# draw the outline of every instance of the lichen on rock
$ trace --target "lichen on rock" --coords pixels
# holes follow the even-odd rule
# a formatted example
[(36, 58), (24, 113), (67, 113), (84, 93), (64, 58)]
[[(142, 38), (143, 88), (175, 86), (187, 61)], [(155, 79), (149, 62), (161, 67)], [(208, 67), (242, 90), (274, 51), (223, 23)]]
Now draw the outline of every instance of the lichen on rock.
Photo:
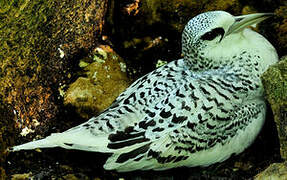
[[(66, 92), (64, 98), (64, 104), (75, 106), (76, 110), (82, 117), (87, 118), (100, 112), (107, 108), (115, 99), (117, 96), (129, 86), (130, 82), (127, 76), (123, 59), (108, 46), (101, 45), (101, 46), (95, 48), (90, 56), (91, 56), (89, 61), (86, 57), (84, 62), (92, 62), (83, 68), (84, 72), (82, 77), (79, 77), (76, 81), (72, 83)], [(98, 54), (100, 51), (100, 55)]]
[(266, 169), (265, 170), (254, 177), (255, 180), (286, 180), (287, 178), (287, 162), (283, 162), (285, 163), (276, 163), (272, 164)]
[(263, 83), (266, 93), (267, 99), (271, 105), (274, 116), (274, 119), (276, 123), (280, 142), (280, 150), (282, 158), (286, 159), (287, 161), (287, 56), (286, 56), (282, 58), (281, 58), (280, 62), (272, 66), (263, 74), (262, 79)]

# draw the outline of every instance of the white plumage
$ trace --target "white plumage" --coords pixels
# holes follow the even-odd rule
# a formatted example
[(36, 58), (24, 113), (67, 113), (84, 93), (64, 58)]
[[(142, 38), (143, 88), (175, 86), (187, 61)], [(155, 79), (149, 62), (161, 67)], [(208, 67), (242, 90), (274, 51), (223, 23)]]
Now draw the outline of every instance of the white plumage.
[(80, 125), (61, 133), (53, 134), (44, 139), (13, 147), (10, 151), (15, 151), (39, 148), (61, 147), (71, 149), (100, 152), (108, 152), (113, 154), (103, 167), (109, 170), (114, 169), (119, 171), (145, 170), (149, 169), (160, 170), (183, 166), (207, 166), (214, 163), (223, 161), (232, 155), (240, 153), (252, 143), (258, 134), (264, 122), (266, 108), (263, 96), (263, 87), (259, 76), (271, 65), (278, 61), (276, 50), (264, 37), (245, 27), (258, 23), (272, 14), (262, 13), (235, 17), (226, 12), (220, 11), (214, 11), (201, 14), (190, 20), (183, 31), (182, 42), (182, 52), (185, 58), (173, 61), (159, 68), (139, 79), (117, 98), (113, 104), (101, 114)]

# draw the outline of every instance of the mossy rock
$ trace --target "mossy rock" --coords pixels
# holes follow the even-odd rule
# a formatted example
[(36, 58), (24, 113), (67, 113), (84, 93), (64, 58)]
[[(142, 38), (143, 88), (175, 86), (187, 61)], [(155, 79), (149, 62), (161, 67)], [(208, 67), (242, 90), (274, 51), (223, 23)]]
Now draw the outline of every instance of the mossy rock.
[[(1, 1), (0, 12), (0, 45), (1, 49), (0, 54), (0, 94), (5, 102), (11, 105), (15, 111), (15, 120), (16, 126), (22, 129), (26, 128), (33, 129), (36, 127), (35, 120), (42, 125), (50, 126), (52, 122), (56, 119), (62, 106), (61, 98), (58, 91), (59, 86), (70, 83), (74, 77), (70, 77), (71, 72), (77, 68), (78, 60), (87, 55), (101, 36), (107, 4), (107, 0), (99, 1), (86, 0), (74, 1), (70, 1), (66, 0), (62, 1), (50, 0), (31, 1), (27, 0), (20, 1), (16, 0), (10, 1)], [(43, 128), (42, 133), (49, 128)]]
[(84, 118), (88, 118), (102, 111), (110, 106), (113, 101), (117, 98), (119, 94), (125, 90), (130, 84), (130, 81), (127, 76), (126, 71), (126, 66), (122, 58), (109, 46), (105, 46), (101, 45), (94, 49), (92, 53), (90, 58), (82, 60), (81, 64), (85, 64), (83, 76), (79, 77), (76, 81), (69, 85), (69, 87), (64, 96), (64, 104), (68, 105), (69, 104), (75, 107), (77, 112)]
[(286, 56), (282, 58), (281, 58), (280, 62), (275, 65), (272, 66), (263, 74), (262, 79), (263, 84), (265, 89), (267, 98), (270, 104), (271, 104), (272, 110), (274, 114), (274, 119), (276, 123), (280, 142), (280, 149), (282, 158), (287, 159), (287, 56)]
[(268, 179), (273, 180), (283, 180), (287, 179), (287, 162), (283, 162), (285, 163), (276, 163), (272, 164), (262, 172), (255, 176), (254, 179), (257, 180), (264, 180)]

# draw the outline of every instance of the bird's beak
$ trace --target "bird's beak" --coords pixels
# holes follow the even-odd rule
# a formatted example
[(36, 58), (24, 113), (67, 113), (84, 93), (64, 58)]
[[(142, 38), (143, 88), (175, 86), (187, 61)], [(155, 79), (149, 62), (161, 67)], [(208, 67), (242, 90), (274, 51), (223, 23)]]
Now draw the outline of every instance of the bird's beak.
[(239, 32), (245, 28), (249, 26), (254, 25), (261, 22), (262, 21), (274, 15), (273, 13), (256, 13), (254, 14), (244, 15), (240, 16), (236, 16), (235, 18), (235, 22), (231, 26), (225, 35), (226, 36), (228, 36), (230, 34)]

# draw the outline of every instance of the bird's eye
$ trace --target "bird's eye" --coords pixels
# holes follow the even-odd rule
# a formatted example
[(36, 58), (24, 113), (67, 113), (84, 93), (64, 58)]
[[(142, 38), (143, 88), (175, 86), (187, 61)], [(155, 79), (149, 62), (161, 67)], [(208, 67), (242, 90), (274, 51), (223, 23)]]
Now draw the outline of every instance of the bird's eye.
[(215, 28), (201, 36), (201, 38), (199, 39), (206, 40), (210, 41), (214, 39), (218, 36), (221, 36), (220, 42), (221, 41), (223, 37), (225, 32), (223, 28)]

